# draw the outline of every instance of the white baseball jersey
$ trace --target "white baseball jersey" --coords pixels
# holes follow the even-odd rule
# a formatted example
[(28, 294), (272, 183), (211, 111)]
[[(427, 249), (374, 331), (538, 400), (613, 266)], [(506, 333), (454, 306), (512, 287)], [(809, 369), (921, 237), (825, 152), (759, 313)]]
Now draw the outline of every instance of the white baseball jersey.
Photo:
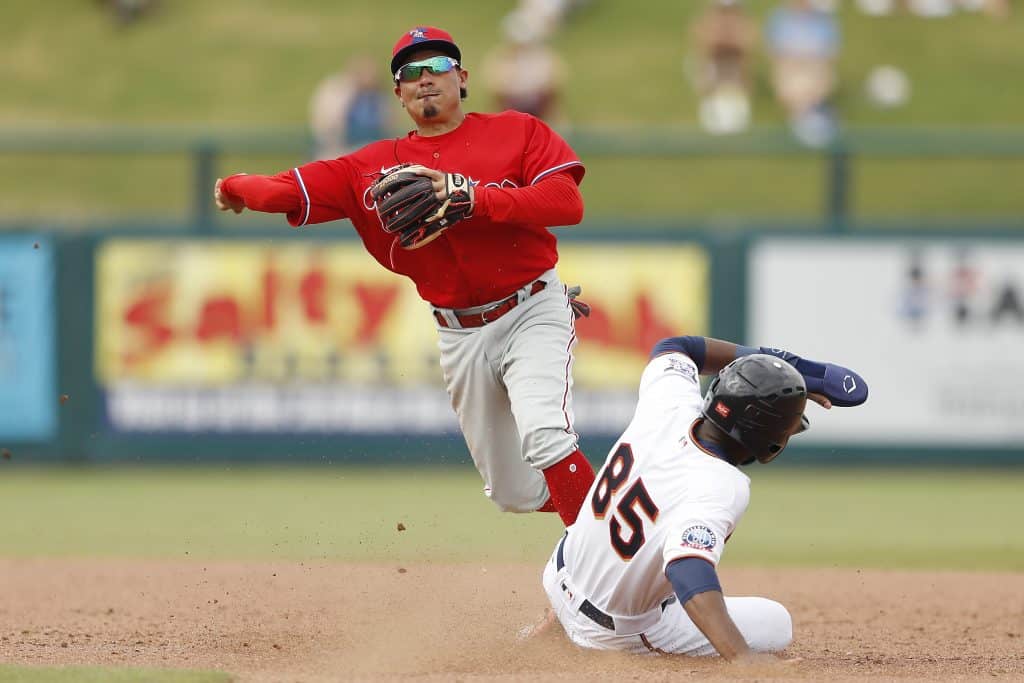
[(725, 545), (749, 502), (749, 478), (736, 467), (706, 452), (693, 440), (691, 430), (701, 411), (702, 399), (697, 368), (690, 358), (678, 352), (658, 356), (649, 363), (641, 378), (638, 403), (633, 420), (612, 449), (563, 545), (564, 562), (576, 590), (606, 614), (628, 617), (653, 612), (674, 592), (664, 572), (668, 562), (688, 556), (700, 557), (717, 566)]

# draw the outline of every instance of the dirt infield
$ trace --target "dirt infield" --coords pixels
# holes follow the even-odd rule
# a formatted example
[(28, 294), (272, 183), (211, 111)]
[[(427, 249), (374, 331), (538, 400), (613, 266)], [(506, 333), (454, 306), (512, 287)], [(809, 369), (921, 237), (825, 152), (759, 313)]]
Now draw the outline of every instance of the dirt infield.
[(702, 680), (773, 679), (806, 680), (916, 679), (926, 681), (1024, 679), (1024, 575), (824, 570), (723, 570), (723, 582), (730, 594), (762, 594), (787, 604), (795, 619), (795, 641), (787, 652), (803, 660), (754, 669), (733, 668), (714, 658), (641, 657), (578, 651), (556, 632), (520, 645), (515, 633), (541, 616), (545, 601), (539, 582), (541, 566), (505, 565), (358, 565), (338, 563), (247, 563), (57, 559), (9, 560), (0, 560), (0, 662), (35, 665), (79, 664), (224, 670), (244, 681), (302, 681), (406, 679), (439, 680), (660, 680), (686, 675)]

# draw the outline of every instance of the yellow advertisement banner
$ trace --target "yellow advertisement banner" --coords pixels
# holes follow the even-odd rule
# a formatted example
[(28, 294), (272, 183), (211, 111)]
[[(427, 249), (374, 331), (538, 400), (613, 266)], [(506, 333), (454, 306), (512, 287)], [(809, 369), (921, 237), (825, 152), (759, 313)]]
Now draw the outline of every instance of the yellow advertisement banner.
[(591, 316), (577, 321), (578, 339), (574, 376), (578, 388), (622, 388), (634, 393), (653, 344), (665, 337), (689, 334), (708, 335), (710, 302), (709, 289), (710, 267), (706, 250), (699, 246), (682, 244), (641, 245), (637, 243), (611, 243), (598, 245), (562, 245), (558, 273), (563, 282), (583, 285), (581, 299), (591, 306)]
[[(435, 326), (428, 306), (419, 298), (412, 283), (381, 268), (357, 242), (318, 243), (124, 239), (108, 241), (97, 251), (96, 374), (101, 385), (125, 384), (152, 386), (224, 387), (244, 383), (272, 384), (440, 385)], [(652, 344), (664, 336), (708, 332), (708, 258), (702, 247), (640, 244), (563, 245), (558, 269), (563, 282), (583, 285), (583, 300), (592, 306), (592, 317), (579, 321), (575, 376), (578, 389), (634, 389)]]

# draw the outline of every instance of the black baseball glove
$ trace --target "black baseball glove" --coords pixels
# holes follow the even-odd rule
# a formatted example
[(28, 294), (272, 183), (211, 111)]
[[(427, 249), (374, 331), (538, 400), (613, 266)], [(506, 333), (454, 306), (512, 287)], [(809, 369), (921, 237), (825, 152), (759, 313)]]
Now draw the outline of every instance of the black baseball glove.
[(385, 232), (398, 235), (400, 246), (406, 249), (416, 249), (425, 245), (437, 238), (448, 228), (471, 215), (474, 199), (472, 186), (466, 177), (457, 173), (445, 173), (446, 199), (438, 200), (431, 179), (417, 172), (426, 168), (418, 165), (402, 165), (381, 176), (370, 189), (380, 221)]

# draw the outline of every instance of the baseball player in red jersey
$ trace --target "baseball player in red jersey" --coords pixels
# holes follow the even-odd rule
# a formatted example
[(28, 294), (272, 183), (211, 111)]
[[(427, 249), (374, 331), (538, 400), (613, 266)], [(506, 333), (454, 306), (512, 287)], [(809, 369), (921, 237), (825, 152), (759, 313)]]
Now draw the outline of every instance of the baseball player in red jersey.
[[(449, 34), (434, 27), (418, 27), (402, 35), (393, 49), (391, 64), (395, 94), (417, 127), (403, 138), (378, 141), (337, 159), (317, 161), (271, 176), (236, 174), (216, 182), (214, 196), (219, 210), (279, 212), (295, 227), (349, 218), (370, 254), (388, 270), (410, 278), (431, 308), (438, 331), (444, 381), (472, 457), (484, 481), (486, 495), (504, 511), (556, 511), (567, 525), (574, 521), (595, 473), (579, 449), (572, 407), (572, 367), (575, 336), (573, 303), (555, 271), (557, 256), (556, 239), (547, 227), (580, 223), (584, 205), (578, 188), (585, 168), (566, 142), (536, 117), (512, 111), (496, 114), (464, 113), (462, 106), (468, 79), (459, 48)], [(470, 186), (468, 218), (411, 246), (384, 228), (371, 187), (384, 174), (403, 164), (417, 164), (417, 173), (430, 178), (438, 201), (447, 201), (453, 181)]]

